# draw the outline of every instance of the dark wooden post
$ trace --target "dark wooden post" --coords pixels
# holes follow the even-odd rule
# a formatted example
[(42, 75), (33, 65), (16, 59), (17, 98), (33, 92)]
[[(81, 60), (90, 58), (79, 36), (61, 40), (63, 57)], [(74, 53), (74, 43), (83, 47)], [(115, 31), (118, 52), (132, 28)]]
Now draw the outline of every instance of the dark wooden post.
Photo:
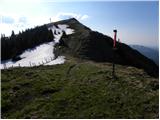
[(117, 30), (113, 30), (114, 34), (113, 47), (112, 51), (113, 49), (113, 59), (112, 72), (112, 76), (114, 80), (115, 77), (115, 58), (116, 44), (116, 40), (117, 34)]

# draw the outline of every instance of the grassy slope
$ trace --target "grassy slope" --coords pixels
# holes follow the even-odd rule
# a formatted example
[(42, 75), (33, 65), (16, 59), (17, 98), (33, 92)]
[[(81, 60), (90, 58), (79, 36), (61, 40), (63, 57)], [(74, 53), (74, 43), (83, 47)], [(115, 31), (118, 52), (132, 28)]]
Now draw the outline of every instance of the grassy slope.
[(145, 73), (141, 70), (133, 67), (128, 67), (116, 65), (117, 80), (113, 80), (111, 76), (112, 65), (109, 63), (95, 63), (88, 61), (81, 61), (77, 62), (76, 58), (68, 61), (62, 65), (28, 68), (17, 68), (6, 70), (2, 70), (1, 76), (2, 88), (2, 106), (2, 118), (158, 118), (158, 79), (152, 78)]

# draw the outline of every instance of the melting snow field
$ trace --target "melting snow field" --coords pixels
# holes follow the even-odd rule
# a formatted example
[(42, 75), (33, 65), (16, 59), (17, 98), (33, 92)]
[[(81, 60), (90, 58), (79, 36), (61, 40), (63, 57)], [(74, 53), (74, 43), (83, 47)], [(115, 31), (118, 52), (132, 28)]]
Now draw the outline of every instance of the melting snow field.
[(54, 36), (54, 40), (51, 42), (45, 43), (38, 46), (32, 49), (29, 49), (23, 52), (20, 56), (21, 60), (14, 62), (10, 60), (4, 61), (2, 61), (0, 67), (1, 69), (13, 67), (20, 67), (18, 66), (25, 67), (30, 67), (42, 65), (48, 65), (63, 64), (65, 61), (65, 56), (58, 56), (56, 59), (53, 52), (55, 43), (58, 43), (61, 38), (63, 34), (63, 30), (67, 35), (74, 33), (74, 30), (69, 28), (68, 27), (70, 26), (63, 24), (65, 25), (58, 25), (58, 28), (56, 28), (53, 24), (53, 26), (48, 28), (50, 31), (51, 29)]

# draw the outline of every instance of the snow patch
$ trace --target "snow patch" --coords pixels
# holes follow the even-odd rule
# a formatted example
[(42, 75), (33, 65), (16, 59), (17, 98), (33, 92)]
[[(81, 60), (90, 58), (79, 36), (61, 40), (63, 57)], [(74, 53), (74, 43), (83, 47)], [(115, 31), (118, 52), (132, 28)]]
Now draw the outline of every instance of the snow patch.
[(44, 64), (45, 65), (50, 65), (61, 64), (65, 62), (65, 56), (58, 56), (57, 59), (54, 60), (48, 63)]
[(74, 29), (68, 28), (69, 26), (65, 24), (61, 25), (62, 24), (58, 25), (57, 24), (58, 28), (57, 27), (53, 25), (53, 26), (48, 28), (48, 30), (51, 30), (54, 36), (54, 39), (55, 43), (58, 43), (61, 38), (63, 34), (63, 30), (66, 34), (67, 35), (69, 35), (74, 33)]
[(57, 28), (53, 25), (53, 26), (48, 28), (48, 30), (51, 30), (54, 36), (53, 42), (54, 41), (56, 43), (58, 43), (61, 38), (63, 34), (62, 30)]
[(48, 65), (63, 64), (65, 61), (65, 56), (58, 56), (56, 59), (54, 53), (54, 46), (57, 42), (58, 43), (61, 38), (63, 34), (63, 30), (66, 34), (66, 35), (73, 34), (75, 30), (68, 28), (69, 26), (64, 24), (62, 25), (58, 25), (58, 29), (57, 27), (53, 25), (53, 26), (48, 28), (48, 30), (51, 30), (54, 36), (54, 40), (51, 42), (45, 43), (38, 46), (32, 49), (29, 49), (23, 52), (20, 56), (22, 59), (16, 62), (10, 61), (12, 60), (3, 61), (1, 62), (0, 69), (8, 68), (13, 67), (29, 67), (43, 65)]
[(74, 30), (70, 28), (68, 28), (69, 26), (64, 24), (63, 25), (59, 25), (57, 26), (67, 34), (65, 35), (73, 34), (74, 32)]

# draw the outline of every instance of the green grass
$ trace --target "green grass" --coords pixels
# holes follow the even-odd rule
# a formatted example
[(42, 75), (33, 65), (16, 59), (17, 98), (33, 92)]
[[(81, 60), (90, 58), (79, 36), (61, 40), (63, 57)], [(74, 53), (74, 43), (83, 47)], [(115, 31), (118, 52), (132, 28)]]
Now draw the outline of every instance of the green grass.
[(89, 61), (84, 61), (78, 62), (74, 59), (72, 60), (67, 60), (66, 64), (51, 66), (43, 66), (31, 68), (15, 68), (1, 71), (1, 92), (2, 90), (1, 96), (2, 118), (69, 118), (158, 118), (158, 101), (159, 103), (158, 95), (159, 97), (158, 79), (150, 77), (142, 70), (132, 67), (116, 65), (116, 73), (117, 79), (112, 79), (112, 64), (108, 63), (96, 63)]

